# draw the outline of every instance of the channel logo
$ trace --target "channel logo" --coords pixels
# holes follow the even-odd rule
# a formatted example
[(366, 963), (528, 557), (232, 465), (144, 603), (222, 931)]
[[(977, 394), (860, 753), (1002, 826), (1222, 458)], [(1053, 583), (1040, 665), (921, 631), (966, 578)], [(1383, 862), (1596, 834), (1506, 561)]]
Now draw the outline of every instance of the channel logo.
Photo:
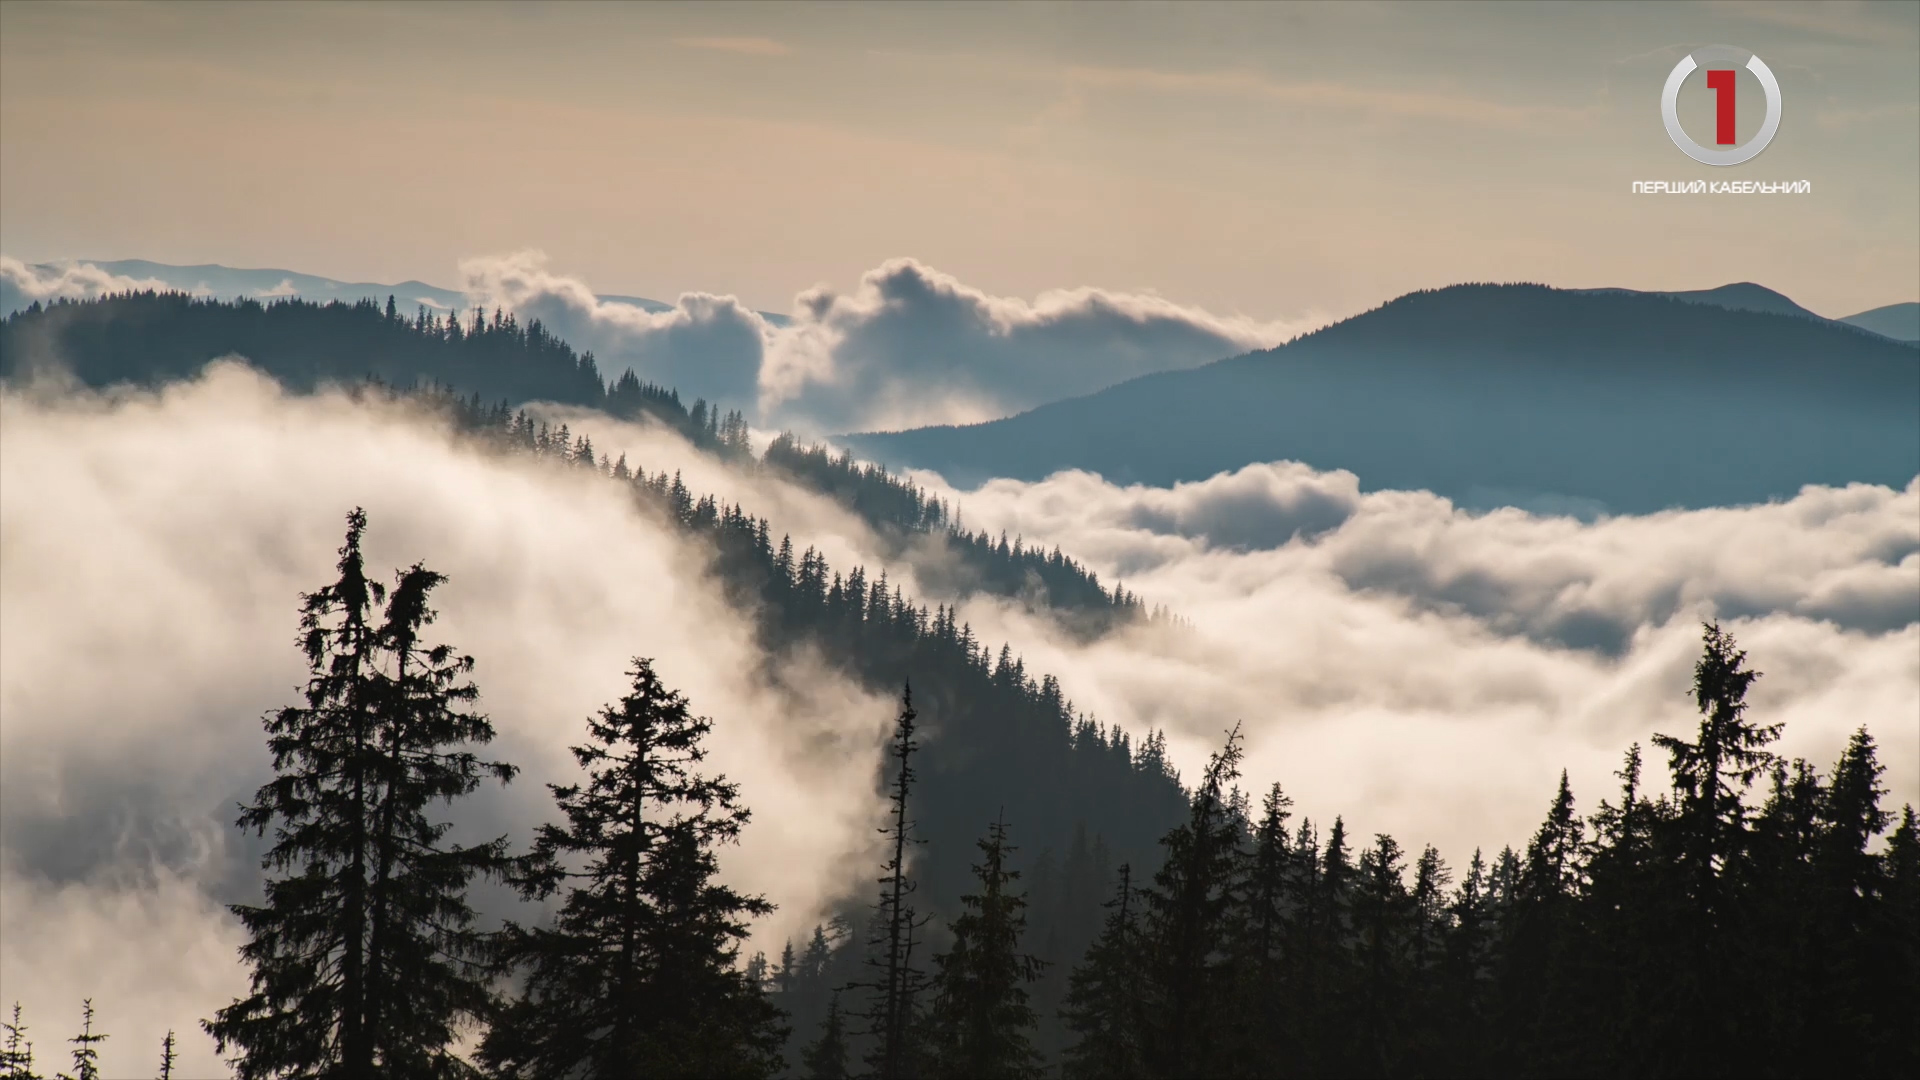
[[(1698, 48), (1680, 60), (1668, 76), (1661, 96), (1661, 114), (1668, 134), (1678, 148), (1696, 161), (1713, 166), (1733, 166), (1749, 161), (1763, 151), (1777, 133), (1781, 117), (1782, 97), (1778, 81), (1765, 63), (1752, 52), (1732, 46), (1717, 45)], [(1679, 93), (1689, 75), (1705, 66), (1707, 86), (1715, 94), (1715, 143), (1717, 148), (1708, 148), (1694, 141), (1681, 126), (1678, 110)], [(1752, 72), (1765, 92), (1766, 116), (1758, 131), (1747, 143), (1736, 146), (1736, 92), (1739, 67)]]

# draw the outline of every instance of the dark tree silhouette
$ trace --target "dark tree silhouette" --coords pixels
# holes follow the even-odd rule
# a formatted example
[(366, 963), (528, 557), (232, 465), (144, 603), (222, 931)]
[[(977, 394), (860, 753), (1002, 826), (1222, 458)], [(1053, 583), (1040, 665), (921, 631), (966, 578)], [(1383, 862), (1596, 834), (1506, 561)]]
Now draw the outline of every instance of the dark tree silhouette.
[(1152, 1071), (1164, 1075), (1213, 1075), (1225, 1068), (1234, 1052), (1222, 1021), (1231, 1012), (1229, 946), (1242, 910), (1241, 821), (1228, 809), (1227, 788), (1238, 777), (1243, 745), (1237, 724), (1222, 750), (1213, 754), (1191, 803), (1189, 820), (1168, 833), (1163, 843), (1167, 855), (1151, 889), (1143, 890), (1146, 913), (1147, 994), (1143, 1049)]
[(684, 696), (665, 687), (649, 659), (634, 659), (629, 694), (588, 721), (588, 741), (572, 749), (587, 782), (551, 787), (565, 822), (542, 827), (519, 883), (530, 898), (541, 899), (567, 889), (551, 927), (507, 928), (502, 953), (506, 966), (526, 972), (524, 992), (497, 1019), (481, 1045), (480, 1058), (503, 1077), (620, 1077), (628, 1076), (758, 1077), (778, 1070), (785, 1031), (757, 981), (736, 964), (749, 917), (771, 913), (772, 904), (715, 882), (717, 846), (734, 841), (749, 817), (734, 783), (696, 771), (713, 721), (693, 715)]
[(10, 1019), (0, 1022), (5, 1034), (4, 1045), (0, 1045), (0, 1080), (39, 1080), (32, 1070), (33, 1062), (32, 1042), (27, 1038), (27, 1025), (23, 1022), (21, 1005), (17, 1002), (12, 1006)]
[(978, 844), (982, 861), (974, 866), (980, 892), (962, 897), (963, 913), (951, 923), (952, 945), (937, 957), (936, 995), (930, 1020), (939, 1073), (959, 1078), (1024, 1078), (1038, 1075), (1039, 1060), (1031, 1039), (1036, 1020), (1026, 986), (1036, 980), (1044, 964), (1021, 948), (1026, 925), (1024, 897), (1009, 888), (1021, 875), (1006, 864), (1012, 851), (1004, 822), (996, 821)]
[[(383, 1070), (420, 1075), (456, 1075), (471, 1071), (451, 1049), (459, 1023), (485, 1016), (491, 1005), (479, 934), (464, 892), (473, 876), (505, 869), (505, 839), (462, 847), (444, 843), (449, 823), (430, 819), (427, 809), (471, 794), (487, 776), (506, 783), (516, 770), (503, 763), (482, 761), (472, 748), (491, 741), (494, 731), (484, 717), (467, 710), (478, 692), (466, 678), (474, 662), (444, 645), (425, 645), (418, 635), (435, 617), (427, 601), (443, 577), (418, 565), (400, 574), (390, 595), (365, 577), (360, 547), (366, 516), (357, 509), (350, 515), (336, 583), (303, 597), (301, 644), (311, 666), (305, 705), (283, 709), (265, 719), (276, 775), (241, 812), (239, 827), (275, 837), (262, 865), (271, 872), (264, 905), (232, 907), (250, 936), (241, 953), (252, 969), (252, 992), (204, 1023), (222, 1050), (238, 1050), (235, 1065), (243, 1078), (298, 1075), (365, 1076)], [(383, 596), (387, 605), (377, 624), (369, 617)]]
[(1142, 952), (1130, 866), (1123, 863), (1119, 868), (1115, 897), (1105, 905), (1110, 910), (1100, 933), (1088, 951), (1083, 963), (1074, 970), (1062, 1014), (1065, 1023), (1076, 1039), (1065, 1052), (1062, 1073), (1071, 1080), (1126, 1079), (1148, 1076), (1140, 1037), (1145, 1018), (1140, 978)]
[(845, 1024), (839, 1006), (839, 993), (835, 992), (830, 999), (827, 1013), (821, 1024), (818, 1038), (807, 1046), (803, 1054), (803, 1062), (808, 1080), (847, 1080), (848, 1075), (846, 1059), (847, 1051)]
[(81, 1032), (68, 1040), (74, 1046), (71, 1056), (74, 1071), (70, 1076), (63, 1074), (62, 1080), (100, 1080), (97, 1044), (106, 1041), (108, 1035), (93, 1032), (94, 1007), (90, 998), (83, 1001), (83, 1026)]
[(927, 983), (925, 973), (913, 964), (913, 952), (919, 941), (919, 932), (932, 917), (917, 913), (909, 899), (919, 884), (907, 873), (909, 853), (922, 841), (915, 837), (909, 806), (916, 774), (911, 761), (919, 745), (915, 738), (915, 712), (910, 684), (904, 688), (890, 755), (894, 761), (889, 824), (880, 831), (889, 838), (891, 850), (879, 882), (882, 891), (876, 905), (868, 964), (877, 974), (876, 980), (862, 984), (870, 993), (866, 1032), (875, 1041), (867, 1062), (881, 1080), (896, 1080), (909, 1074), (919, 1062), (922, 1038), (917, 1012), (918, 1000)]

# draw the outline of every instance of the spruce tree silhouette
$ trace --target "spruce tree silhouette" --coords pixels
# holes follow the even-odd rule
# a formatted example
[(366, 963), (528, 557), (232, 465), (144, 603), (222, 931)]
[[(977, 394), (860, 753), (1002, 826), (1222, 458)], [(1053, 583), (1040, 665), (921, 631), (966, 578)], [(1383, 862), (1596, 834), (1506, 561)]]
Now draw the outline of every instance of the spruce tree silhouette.
[(818, 1038), (805, 1048), (802, 1062), (807, 1070), (807, 1080), (848, 1080), (846, 1059), (847, 1051), (845, 1025), (839, 1006), (839, 991), (834, 991), (830, 1000), (826, 1016), (822, 1022)]
[[(481, 760), (474, 750), (494, 738), (489, 721), (468, 709), (478, 692), (467, 679), (474, 661), (419, 637), (434, 618), (428, 596), (445, 578), (418, 565), (400, 574), (391, 594), (366, 578), (360, 546), (367, 518), (359, 508), (350, 513), (336, 582), (303, 597), (301, 646), (310, 664), (304, 704), (267, 715), (275, 775), (242, 810), (239, 827), (276, 837), (262, 862), (270, 874), (263, 906), (232, 906), (249, 936), (240, 953), (252, 970), (252, 992), (202, 1023), (243, 1077), (460, 1074), (468, 1069), (452, 1048), (460, 1024), (487, 1015), (493, 1005), (482, 954), (485, 942), (464, 893), (473, 876), (504, 871), (505, 838), (462, 847), (444, 843), (450, 823), (429, 818), (428, 809), (470, 795), (488, 776), (504, 784), (516, 773), (513, 765)], [(369, 618), (383, 596), (387, 604), (378, 624)]]
[(1227, 1067), (1230, 1048), (1222, 1021), (1230, 1012), (1230, 972), (1225, 962), (1234, 921), (1241, 914), (1242, 876), (1239, 821), (1229, 812), (1228, 787), (1238, 777), (1243, 748), (1239, 725), (1234, 725), (1223, 748), (1212, 755), (1193, 797), (1188, 821), (1169, 832), (1162, 842), (1167, 855), (1151, 889), (1144, 890), (1147, 1006), (1143, 1050), (1151, 1070), (1160, 1075), (1212, 1075)]
[(693, 715), (685, 696), (666, 687), (649, 659), (634, 659), (629, 694), (588, 721), (588, 740), (572, 750), (587, 777), (584, 783), (551, 786), (565, 823), (544, 825), (516, 877), (530, 900), (567, 890), (550, 927), (507, 926), (500, 950), (503, 968), (525, 972), (522, 994), (502, 1011), (482, 1041), (479, 1056), (498, 1076), (616, 1078), (631, 1076), (762, 1077), (777, 1071), (786, 1032), (758, 982), (735, 966), (750, 918), (771, 913), (772, 904), (715, 882), (717, 846), (735, 841), (750, 816), (733, 782), (697, 771), (713, 721)]
[(1075, 1038), (1063, 1057), (1062, 1074), (1070, 1080), (1097, 1080), (1104, 1077), (1125, 1080), (1149, 1076), (1139, 1037), (1145, 1020), (1140, 980), (1143, 948), (1137, 924), (1136, 891), (1132, 885), (1130, 865), (1123, 863), (1119, 868), (1114, 898), (1104, 905), (1109, 911), (1100, 933), (1073, 974), (1061, 1017)]
[(100, 1080), (97, 1044), (106, 1041), (109, 1036), (93, 1032), (94, 1009), (91, 997), (83, 1002), (83, 1026), (81, 1032), (67, 1041), (74, 1045), (71, 1055), (74, 1070), (72, 1074), (62, 1074), (61, 1080)]
[(911, 684), (904, 687), (890, 754), (894, 762), (889, 824), (880, 830), (889, 840), (891, 851), (883, 870), (869, 947), (877, 952), (866, 960), (878, 976), (874, 981), (858, 984), (870, 991), (870, 1003), (866, 1013), (867, 1033), (874, 1041), (867, 1062), (880, 1080), (902, 1080), (921, 1065), (923, 1041), (917, 1000), (927, 984), (926, 974), (913, 964), (913, 952), (919, 941), (919, 932), (932, 917), (918, 913), (909, 901), (918, 884), (907, 873), (908, 857), (914, 846), (924, 842), (915, 837), (909, 805), (916, 774), (911, 761), (917, 748)]
[(933, 1048), (940, 1076), (1014, 1079), (1038, 1076), (1040, 1061), (1031, 1041), (1036, 1019), (1026, 987), (1037, 979), (1044, 965), (1035, 957), (1022, 951), (1026, 899), (1010, 888), (1021, 874), (1008, 866), (1009, 856), (1017, 849), (1008, 843), (1005, 821), (995, 821), (978, 844), (982, 861), (974, 866), (980, 891), (962, 897), (963, 913), (951, 923), (952, 945), (936, 958), (935, 999), (930, 1020)]
[(5, 1034), (4, 1044), (0, 1046), (0, 1080), (40, 1080), (32, 1071), (33, 1061), (32, 1042), (26, 1037), (28, 1029), (22, 1018), (22, 1008), (17, 1000), (12, 1006), (10, 1019), (0, 1022)]

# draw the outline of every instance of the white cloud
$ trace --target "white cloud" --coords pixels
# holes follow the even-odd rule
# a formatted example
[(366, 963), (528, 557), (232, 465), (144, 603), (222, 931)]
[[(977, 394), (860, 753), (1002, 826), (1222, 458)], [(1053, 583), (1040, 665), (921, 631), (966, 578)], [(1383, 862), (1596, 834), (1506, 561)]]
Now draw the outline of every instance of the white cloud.
[(1920, 800), (1920, 477), (1901, 492), (1879, 487), (1809, 488), (1785, 503), (1584, 521), (1507, 510), (1475, 515), (1425, 491), (1359, 494), (1357, 478), (1279, 462), (1168, 489), (1115, 485), (1083, 472), (1060, 473), (1036, 484), (998, 479), (967, 495), (948, 490), (930, 473), (917, 477), (962, 504), (968, 524), (1072, 552), (1101, 574), (1193, 620), (1189, 633), (1143, 629), (1084, 646), (1013, 605), (976, 597), (962, 608), (985, 640), (1011, 639), (1031, 670), (1055, 673), (1076, 703), (1137, 733), (1164, 725), (1189, 776), (1235, 719), (1248, 725), (1250, 785), (1281, 781), (1318, 822), (1342, 813), (1360, 832), (1390, 831), (1407, 843), (1434, 842), (1458, 864), (1476, 847), (1522, 842), (1539, 821), (1561, 767), (1569, 768), (1584, 808), (1612, 791), (1620, 754), (1655, 731), (1690, 732), (1694, 723), (1686, 693), (1702, 618), (1724, 618), (1764, 673), (1753, 696), (1759, 716), (1788, 723), (1783, 749), (1829, 767), (1855, 726), (1866, 723), (1879, 743), (1895, 802)]
[[(501, 734), (493, 749), (527, 770), (510, 788), (488, 789), (461, 811), (460, 830), (473, 836), (509, 832), (518, 845), (555, 812), (544, 784), (578, 771), (566, 752), (592, 711), (621, 693), (630, 656), (653, 656), (666, 679), (716, 722), (711, 765), (739, 783), (755, 814), (739, 848), (722, 853), (723, 874), (782, 905), (756, 928), (770, 944), (801, 931), (831, 903), (864, 887), (880, 802), (874, 788), (890, 706), (809, 661), (765, 665), (746, 624), (704, 575), (705, 554), (642, 515), (614, 484), (457, 448), (447, 432), (393, 408), (366, 410), (333, 395), (293, 399), (240, 366), (216, 365), (205, 379), (152, 395), (52, 398), (11, 391), (0, 397), (0, 595), (0, 716), (0, 884), (7, 927), (0, 939), (0, 1000), (21, 999), (38, 1033), (63, 1031), (81, 994), (92, 994), (115, 1038), (105, 1048), (109, 1076), (143, 1070), (167, 1025), (185, 1039), (189, 1075), (211, 1075), (216, 1063), (196, 1024), (240, 987), (235, 923), (220, 906), (256, 889), (258, 845), (229, 828), (235, 807), (267, 774), (260, 714), (292, 699), (302, 671), (294, 643), (297, 592), (325, 583), (347, 508), (367, 506), (369, 561), (382, 569), (422, 560), (451, 577), (437, 596), (437, 635), (476, 656), (483, 705)], [(657, 432), (636, 448), (661, 464), (686, 448)]]
[(690, 293), (660, 313), (597, 299), (584, 281), (551, 272), (538, 252), (463, 261), (464, 288), (477, 304), (510, 308), (541, 320), (572, 342), (595, 351), (609, 376), (631, 365), (647, 380), (677, 387), (685, 400), (699, 396), (746, 408), (766, 426), (790, 426), (812, 433), (982, 421), (1161, 370), (1193, 366), (1284, 341), (1325, 321), (1317, 317), (1290, 323), (1214, 314), (1149, 294), (1083, 288), (1045, 292), (1031, 301), (991, 295), (911, 259), (894, 259), (867, 273), (848, 294), (821, 285), (797, 295), (790, 321), (778, 326), (729, 297)]
[(524, 319), (535, 318), (578, 348), (596, 352), (603, 375), (612, 379), (631, 365), (643, 379), (678, 389), (688, 403), (698, 396), (727, 403), (732, 407), (749, 407), (754, 399), (763, 354), (774, 328), (731, 296), (683, 293), (673, 308), (654, 312), (628, 303), (600, 300), (582, 280), (552, 273), (540, 252), (522, 252), (511, 255), (468, 259), (461, 262), (462, 287), (472, 304), (515, 311)]
[[(703, 554), (637, 516), (612, 484), (455, 448), (441, 429), (393, 409), (360, 410), (335, 397), (287, 398), (253, 375), (227, 366), (161, 394), (47, 399), (23, 390), (0, 397), (0, 640), (0, 1000), (23, 999), (38, 1033), (60, 1031), (80, 994), (92, 992), (135, 1069), (170, 1024), (210, 1068), (211, 1048), (192, 1026), (240, 986), (233, 922), (217, 905), (255, 888), (257, 847), (229, 829), (233, 806), (265, 772), (258, 714), (289, 699), (301, 673), (291, 640), (295, 592), (323, 582), (348, 505), (371, 511), (370, 556), (381, 567), (422, 559), (448, 574), (437, 632), (478, 658), (483, 703), (502, 732), (497, 749), (529, 774), (463, 810), (465, 831), (519, 836), (553, 812), (540, 782), (572, 769), (562, 752), (590, 710), (617, 695), (627, 656), (646, 653), (718, 723), (714, 762), (740, 782), (756, 822), (725, 872), (783, 904), (764, 936), (774, 942), (868, 876), (877, 746), (891, 706), (807, 664), (761, 679), (746, 626), (703, 577)], [(969, 524), (1064, 550), (1193, 621), (1185, 633), (1142, 628), (1085, 645), (1018, 605), (975, 596), (961, 608), (984, 641), (1011, 640), (1031, 673), (1055, 673), (1074, 702), (1136, 733), (1164, 726), (1188, 775), (1235, 719), (1248, 725), (1247, 786), (1281, 780), (1304, 814), (1439, 847), (1458, 866), (1478, 847), (1524, 842), (1566, 767), (1583, 810), (1611, 791), (1620, 753), (1654, 731), (1691, 731), (1686, 689), (1701, 617), (1724, 617), (1764, 674), (1753, 696), (1758, 716), (1788, 723), (1782, 750), (1829, 765), (1856, 724), (1867, 723), (1880, 743), (1894, 802), (1920, 798), (1920, 486), (1812, 488), (1781, 504), (1582, 520), (1506, 510), (1475, 515), (1425, 492), (1361, 492), (1353, 475), (1274, 462), (1171, 488), (1122, 487), (1081, 472), (954, 493), (929, 474), (918, 478), (959, 503)], [(833, 501), (699, 456), (660, 428), (547, 407), (604, 448), (745, 505), (844, 568), (858, 562), (930, 600), (914, 568), (942, 556), (937, 539), (889, 560), (886, 546)], [(618, 316), (651, 328), (680, 310)]]
[(104, 294), (148, 290), (165, 291), (170, 287), (164, 282), (153, 278), (140, 279), (114, 274), (89, 263), (73, 263), (34, 265), (10, 256), (0, 255), (0, 316), (36, 301), (44, 303), (54, 299), (89, 299)]

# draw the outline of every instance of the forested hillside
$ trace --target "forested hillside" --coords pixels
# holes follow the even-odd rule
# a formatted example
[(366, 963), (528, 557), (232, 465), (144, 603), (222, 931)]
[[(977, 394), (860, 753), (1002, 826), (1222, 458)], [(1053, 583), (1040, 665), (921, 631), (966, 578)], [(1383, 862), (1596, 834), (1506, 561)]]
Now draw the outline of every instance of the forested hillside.
[[(620, 419), (650, 418), (679, 432), (695, 445), (747, 467), (753, 463), (744, 415), (700, 399), (687, 406), (675, 390), (641, 381), (630, 369), (605, 383), (592, 353), (579, 353), (536, 321), (522, 325), (512, 314), (475, 311), (465, 320), (420, 308), (411, 315), (370, 302), (317, 304), (297, 299), (224, 301), (150, 292), (38, 305), (0, 321), (0, 379), (21, 379), (40, 366), (60, 368), (89, 386), (156, 385), (194, 376), (211, 360), (236, 355), (295, 391), (371, 382), (458, 398), (457, 411), (467, 424), (503, 422), (520, 403), (543, 401), (598, 409)], [(930, 540), (938, 549), (916, 563), (930, 585), (960, 597), (976, 591), (1017, 598), (1051, 611), (1068, 627), (1088, 636), (1155, 613), (1117, 584), (1110, 588), (1064, 553), (1024, 548), (1019, 539), (970, 531), (944, 504), (885, 470), (787, 437), (776, 437), (758, 464), (804, 486), (828, 495), (862, 516), (901, 555)]]
[[(1774, 754), (1780, 726), (1748, 712), (1756, 670), (1722, 627), (1707, 625), (1693, 676), (1697, 729), (1654, 738), (1666, 777), (1629, 747), (1614, 791), (1582, 811), (1563, 775), (1531, 840), (1450, 866), (1438, 851), (1350, 835), (1343, 821), (1295, 821), (1279, 783), (1241, 776), (1238, 728), (1184, 790), (1151, 740), (1135, 747), (1075, 716), (1050, 678), (1033, 679), (1005, 649), (996, 657), (950, 616), (772, 538), (763, 519), (688, 491), (672, 477), (613, 462), (605, 476), (675, 528), (711, 540), (728, 590), (764, 603), (759, 631), (770, 649), (822, 643), (862, 677), (904, 684), (885, 786), (893, 798), (873, 898), (771, 959), (738, 949), (767, 900), (719, 885), (714, 875), (755, 794), (700, 769), (710, 721), (640, 658), (628, 694), (581, 724), (578, 784), (554, 788), (555, 818), (534, 835), (450, 847), (441, 821), (461, 798), (516, 771), (485, 754), (493, 729), (473, 711), (475, 662), (430, 636), (436, 572), (416, 564), (384, 588), (358, 555), (366, 516), (352, 513), (336, 579), (304, 597), (302, 642), (313, 673), (303, 700), (265, 718), (277, 772), (239, 819), (274, 836), (264, 902), (239, 906), (252, 989), (205, 1023), (246, 1075), (469, 1075), (454, 1046), (459, 1031), (476, 1031), (479, 1073), (503, 1077), (746, 1076), (1306, 1076), (1907, 1075), (1920, 1061), (1910, 1016), (1920, 1005), (1920, 840), (1912, 807), (1889, 813), (1872, 735), (1862, 726), (1829, 772)], [(552, 917), (487, 933), (477, 926), (466, 890), (486, 873), (559, 903)], [(515, 417), (477, 431), (498, 450), (599, 471), (586, 448)], [(38, 1076), (29, 1045), (10, 1036), (0, 1076)], [(90, 1017), (73, 1043), (76, 1071), (101, 1037)]]
[[(887, 853), (855, 901), (785, 948), (748, 956), (741, 945), (769, 901), (725, 887), (716, 875), (757, 794), (702, 769), (703, 740), (715, 724), (642, 657), (633, 662), (625, 695), (577, 722), (578, 781), (555, 788), (546, 827), (458, 846), (446, 830), (463, 799), (517, 771), (488, 752), (494, 729), (474, 707), (490, 664), (434, 637), (433, 569), (370, 570), (359, 555), (367, 517), (352, 511), (336, 568), (301, 599), (305, 692), (264, 719), (275, 775), (243, 808), (237, 825), (268, 840), (263, 898), (237, 908), (247, 992), (202, 1022), (246, 1077), (1015, 1076), (1904, 1075), (1920, 1068), (1920, 846), (1913, 811), (1886, 807), (1871, 728), (1910, 718), (1870, 716), (1830, 771), (1774, 753), (1780, 726), (1748, 711), (1756, 670), (1723, 627), (1706, 626), (1692, 684), (1699, 725), (1626, 750), (1618, 789), (1597, 800), (1541, 778), (1542, 825), (1500, 852), (1405, 851), (1391, 836), (1350, 836), (1344, 820), (1296, 821), (1278, 776), (1242, 776), (1237, 717), (1216, 717), (1224, 745), (1199, 776), (1177, 776), (1159, 734), (1123, 733), (1079, 712), (1056, 679), (976, 634), (953, 610), (775, 532), (765, 517), (693, 490), (659, 463), (606, 459), (590, 439), (449, 380), (409, 392), (425, 409), (443, 409), (477, 453), (517, 455), (624, 490), (644, 513), (711, 551), (713, 571), (771, 658), (806, 649), (901, 704), (885, 771)], [(743, 468), (771, 469), (841, 501), (902, 544), (943, 540), (968, 555), (980, 588), (1044, 597), (1070, 611), (1138, 614), (1139, 604), (1064, 558), (967, 533), (953, 510), (886, 472), (782, 438), (755, 460), (738, 417), (623, 378), (600, 402), (626, 400)], [(392, 358), (408, 347), (453, 371), (497, 349), (503, 382), (535, 363), (599, 380), (588, 358), (504, 318), (475, 331), (371, 308), (304, 306), (284, 316), (359, 335), (390, 366), (361, 373), (407, 388), (436, 377)], [(12, 1016), (0, 1044), (0, 1079), (46, 1076), (57, 1043), (83, 1076), (99, 1039), (89, 1012), (71, 1039), (61, 1018)], [(5, 324), (8, 364), (71, 308), (95, 339), (136, 356), (140, 336), (101, 316), (112, 302), (30, 313)], [(474, 911), (473, 884), (490, 876), (552, 906), (494, 932)], [(130, 310), (167, 312), (244, 326), (270, 309), (139, 297)], [(216, 335), (173, 349), (182, 373)]]

